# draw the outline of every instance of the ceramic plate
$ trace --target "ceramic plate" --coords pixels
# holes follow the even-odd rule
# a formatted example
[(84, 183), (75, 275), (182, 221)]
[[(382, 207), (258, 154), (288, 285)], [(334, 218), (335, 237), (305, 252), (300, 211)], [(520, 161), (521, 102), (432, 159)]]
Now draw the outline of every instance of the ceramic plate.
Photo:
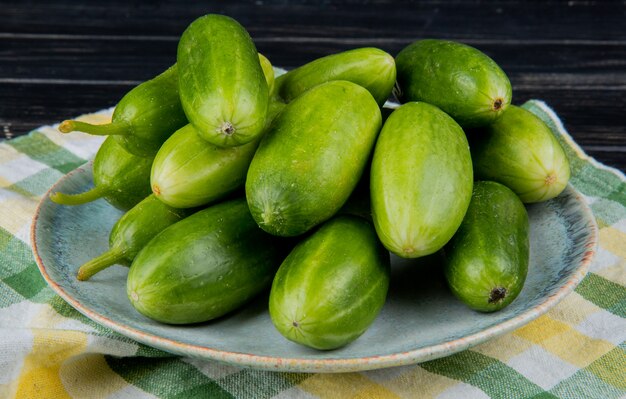
[[(569, 186), (559, 197), (544, 203), (528, 206), (531, 230), (530, 263), (526, 284), (520, 295), (510, 306), (499, 312), (488, 314), (474, 312), (455, 299), (446, 287), (441, 273), (440, 260), (435, 256), (413, 262), (392, 257), (392, 282), (387, 302), (375, 322), (358, 340), (343, 348), (331, 351), (317, 351), (288, 342), (273, 327), (267, 311), (267, 293), (241, 310), (212, 322), (188, 326), (168, 326), (152, 321), (136, 312), (127, 299), (125, 279), (128, 268), (116, 265), (85, 282), (79, 282), (75, 277), (79, 265), (107, 249), (109, 230), (122, 213), (103, 200), (76, 207), (58, 206), (44, 196), (35, 215), (32, 228), (32, 240), (35, 257), (42, 274), (50, 286), (73, 307), (94, 321), (145, 344), (176, 354), (214, 360), (261, 369), (312, 372), (342, 372), (375, 369), (416, 363), (452, 354), (524, 325), (544, 313), (572, 291), (585, 275), (596, 247), (597, 229), (593, 216), (579, 193)], [(50, 190), (72, 193), (84, 191), (92, 187), (91, 165), (86, 165), (65, 176)]]

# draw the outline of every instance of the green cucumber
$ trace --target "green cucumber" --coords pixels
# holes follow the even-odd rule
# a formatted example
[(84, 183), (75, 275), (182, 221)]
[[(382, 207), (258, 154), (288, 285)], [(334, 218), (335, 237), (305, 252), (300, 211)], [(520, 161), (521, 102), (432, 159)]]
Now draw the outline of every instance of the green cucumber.
[(427, 39), (415, 42), (404, 48), (396, 57), (398, 87), (395, 95), (403, 102), (414, 101), (423, 101), (438, 107), (451, 116), (463, 127), (476, 127), (488, 125), (500, 116), (507, 108), (511, 101), (512, 91), (509, 79), (500, 67), (489, 57), (477, 49), (460, 43), (442, 40)]
[(185, 113), (202, 138), (215, 145), (223, 147), (238, 146), (252, 141), (258, 137), (264, 129), (269, 97), (268, 87), (256, 49), (248, 33), (238, 22), (233, 19), (222, 15), (209, 14), (195, 20), (185, 30), (179, 42), (177, 56), (179, 75), (180, 98)]
[(260, 63), (268, 88), (268, 92), (271, 98), (274, 88), (274, 80), (275, 82), (274, 74), (274, 70), (272, 65), (270, 61), (266, 57), (259, 53), (258, 55)]
[[(163, 144), (154, 161), (151, 174), (151, 180), (152, 192), (163, 202), (173, 207), (180, 208), (188, 208), (208, 204), (221, 199), (244, 185), (248, 168), (258, 146), (259, 140), (239, 146), (223, 148), (213, 145), (200, 137), (193, 125), (189, 124), (176, 132)], [(283, 103), (272, 101), (268, 114), (268, 122), (285, 107)]]
[(313, 348), (325, 350), (339, 348), (357, 339), (372, 323), (384, 304), (390, 280), (390, 263), (389, 254), (380, 243), (372, 226), (366, 221), (356, 216), (340, 216), (330, 220), (296, 246), (281, 265), (274, 279), (270, 293), (269, 310), (272, 322), (281, 334), (290, 340)]
[(370, 177), (372, 215), (378, 235), (385, 247), (399, 256), (407, 258), (421, 257), (439, 251), (452, 236), (461, 223), (471, 198), (473, 179), (471, 158), (467, 140), (462, 129), (452, 118), (436, 107), (422, 102), (411, 102), (401, 106), (392, 113), (384, 124), (375, 148)]
[(393, 57), (387, 53), (377, 48), (359, 48), (320, 58), (288, 72), (278, 78), (276, 82), (277, 92), (283, 99), (289, 102), (311, 88), (323, 83), (336, 80), (346, 80), (357, 84), (367, 89), (372, 95), (379, 105), (383, 105), (391, 93), (396, 79), (396, 69)]
[(169, 226), (181, 220), (191, 212), (173, 208), (164, 204), (151, 194), (131, 209), (116, 222), (109, 235), (109, 250), (84, 264), (79, 268), (77, 276), (78, 280), (85, 280), (114, 264), (129, 265), (141, 249), (156, 235)]
[(570, 177), (569, 161), (563, 149), (547, 125), (536, 115), (520, 107), (511, 106), (502, 116), (491, 125), (470, 135), (474, 171), (477, 178), (497, 181), (512, 189), (526, 204), (548, 200), (557, 196), (565, 189)]
[(365, 168), (365, 173), (363, 173), (360, 180), (348, 199), (343, 206), (337, 213), (337, 215), (349, 215), (358, 216), (372, 223), (370, 193), (370, 180), (368, 171), (371, 169), (371, 161)]
[[(337, 213), (337, 215), (349, 215), (358, 216), (372, 223), (373, 223), (371, 210), (370, 187), (370, 173), (373, 155), (373, 151), (371, 151), (363, 173), (359, 181), (347, 200), (340, 210)], [(383, 115), (383, 122), (385, 119)]]
[(445, 247), (445, 275), (449, 286), (454, 295), (472, 309), (484, 312), (492, 312), (506, 307), (517, 297), (523, 287), (527, 273), (529, 260), (529, 224), (527, 212), (523, 204), (515, 194), (505, 186), (495, 182), (477, 181), (474, 186), (472, 200), (463, 222), (454, 237)]
[(92, 125), (84, 122), (72, 120), (66, 120), (59, 125), (59, 130), (64, 133), (79, 131), (95, 135), (112, 135), (125, 150), (135, 155), (145, 157), (154, 156), (164, 141), (175, 131), (187, 123), (186, 117), (183, 111), (179, 97), (177, 66), (174, 65), (153, 79), (143, 83), (129, 91), (118, 103), (113, 114), (111, 123), (102, 125)]
[(180, 208), (190, 208), (210, 203), (220, 199), (243, 185), (249, 165), (258, 145), (258, 140), (241, 146), (224, 148), (213, 145), (200, 137), (194, 125), (188, 124), (173, 134), (163, 145), (157, 154), (153, 166), (151, 176), (152, 191), (158, 199), (173, 207)]
[(95, 187), (88, 191), (77, 194), (68, 194), (57, 192), (51, 194), (50, 198), (53, 202), (63, 205), (81, 205), (102, 198), (118, 209), (127, 210), (134, 206), (150, 194), (150, 171), (154, 157), (139, 157), (125, 151), (112, 137), (108, 137), (103, 143), (97, 153), (93, 163), (93, 178)]
[(141, 250), (132, 263), (127, 281), (127, 294), (133, 306), (143, 315), (160, 322), (172, 324), (183, 324), (207, 321), (223, 315), (239, 307), (270, 285), (275, 272), (283, 258), (284, 251), (277, 239), (259, 229), (250, 214), (244, 199), (238, 199), (219, 204), (196, 213), (162, 231)]
[(333, 81), (318, 86), (308, 91), (289, 104), (275, 120), (261, 142), (248, 171), (246, 183), (246, 194), (252, 215), (262, 229), (272, 234), (283, 236), (293, 236), (301, 234), (331, 217), (342, 207), (357, 184), (366, 164), (381, 124), (381, 115), (377, 104), (367, 90), (353, 83), (345, 81)]

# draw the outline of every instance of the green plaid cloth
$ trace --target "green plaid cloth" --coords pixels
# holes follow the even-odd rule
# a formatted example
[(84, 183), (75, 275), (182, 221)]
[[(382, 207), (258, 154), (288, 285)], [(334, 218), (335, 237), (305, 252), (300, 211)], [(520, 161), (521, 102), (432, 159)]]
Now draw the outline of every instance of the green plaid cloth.
[[(571, 183), (582, 193), (592, 208), (600, 228), (600, 247), (587, 276), (575, 291), (545, 315), (520, 329), (458, 354), (416, 365), (368, 372), (341, 374), (305, 374), (259, 371), (175, 356), (150, 348), (114, 333), (88, 320), (53, 293), (41, 277), (31, 253), (29, 231), (32, 216), (41, 197), (61, 176), (92, 158), (103, 139), (77, 133), (62, 135), (50, 126), (40, 128), (26, 136), (0, 143), (0, 397), (37, 398), (267, 398), (314, 398), (434, 397), (439, 398), (609, 398), (626, 397), (626, 179), (619, 171), (602, 166), (584, 154), (566, 132), (557, 116), (541, 101), (532, 101), (524, 105), (548, 123), (567, 151), (573, 171)], [(103, 123), (110, 119), (110, 110), (82, 117), (92, 123)]]

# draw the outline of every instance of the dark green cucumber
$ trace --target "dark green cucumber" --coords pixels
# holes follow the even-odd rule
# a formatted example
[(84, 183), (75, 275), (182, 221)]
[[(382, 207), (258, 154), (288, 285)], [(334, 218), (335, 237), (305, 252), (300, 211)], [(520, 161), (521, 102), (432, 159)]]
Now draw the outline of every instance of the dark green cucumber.
[(438, 107), (451, 116), (463, 127), (475, 127), (488, 125), (501, 115), (511, 102), (512, 91), (508, 77), (492, 59), (477, 49), (460, 43), (442, 40), (427, 39), (415, 42), (404, 48), (396, 57), (398, 88), (395, 95), (403, 102), (414, 101), (423, 101)]
[(372, 223), (370, 193), (370, 175), (368, 171), (371, 169), (371, 163), (368, 163), (365, 170), (355, 188), (348, 199), (343, 206), (337, 213), (339, 215), (351, 215), (358, 216)]
[[(152, 192), (163, 202), (173, 207), (180, 208), (188, 208), (208, 204), (223, 198), (230, 193), (243, 186), (250, 163), (259, 144), (259, 140), (239, 146), (225, 148), (216, 146), (201, 138), (193, 125), (189, 124), (172, 135), (163, 145), (157, 154), (153, 164), (151, 176)], [(268, 115), (268, 122), (284, 108), (285, 104), (272, 101)]]
[(139, 157), (126, 152), (112, 137), (108, 137), (103, 143), (97, 153), (93, 163), (93, 178), (95, 187), (88, 191), (77, 194), (67, 194), (59, 192), (53, 193), (50, 197), (53, 202), (63, 205), (79, 205), (103, 198), (118, 209), (127, 210), (134, 206), (150, 194), (150, 171), (154, 157)]
[(279, 77), (276, 82), (277, 92), (283, 99), (289, 102), (313, 87), (326, 82), (336, 80), (346, 80), (357, 84), (367, 89), (372, 95), (379, 105), (383, 104), (391, 94), (396, 78), (396, 69), (393, 57), (387, 53), (377, 48), (359, 48), (320, 58), (291, 71)]
[(384, 124), (375, 148), (370, 177), (372, 215), (378, 235), (385, 247), (399, 256), (407, 258), (421, 257), (438, 251), (451, 238), (463, 219), (471, 198), (473, 179), (471, 158), (467, 140), (462, 129), (452, 118), (436, 107), (422, 102), (411, 102), (401, 106), (392, 113)]
[(380, 243), (372, 226), (366, 221), (356, 216), (339, 216), (323, 224), (318, 230), (298, 244), (281, 265), (274, 279), (270, 294), (269, 309), (272, 322), (281, 334), (290, 340), (313, 348), (325, 350), (341, 347), (357, 339), (375, 319), (385, 302), (390, 277), (389, 254)]
[(125, 150), (137, 156), (154, 156), (164, 141), (176, 130), (186, 124), (187, 120), (182, 108), (179, 96), (177, 66), (174, 65), (153, 79), (143, 83), (129, 91), (118, 103), (113, 114), (111, 123), (102, 125), (92, 125), (84, 122), (72, 120), (66, 120), (59, 125), (59, 130), (64, 133), (79, 131), (96, 135), (112, 135)]
[(536, 115), (520, 107), (511, 106), (502, 116), (491, 125), (470, 135), (472, 154), (475, 174), (478, 179), (498, 181), (513, 190), (523, 202), (530, 203), (548, 200), (557, 196), (565, 189), (570, 177), (569, 161), (563, 149), (547, 125)]
[(241, 145), (255, 140), (264, 129), (269, 97), (268, 87), (255, 46), (246, 30), (234, 19), (220, 15), (208, 14), (193, 21), (183, 33), (178, 46), (177, 58), (179, 73), (180, 98), (185, 113), (202, 138), (215, 145), (225, 147)]
[(169, 226), (181, 220), (191, 212), (175, 208), (165, 205), (151, 194), (122, 216), (113, 227), (109, 237), (109, 245), (110, 249), (99, 256), (87, 262), (79, 268), (77, 276), (78, 280), (87, 280), (95, 274), (114, 264), (130, 265), (137, 254), (153, 237)]
[(273, 234), (283, 236), (293, 236), (301, 234), (334, 215), (346, 201), (358, 182), (368, 159), (381, 123), (380, 110), (369, 92), (360, 86), (346, 81), (333, 81), (318, 86), (308, 91), (289, 104), (275, 120), (261, 142), (248, 171), (246, 183), (246, 194), (252, 215), (262, 229)]
[(270, 285), (275, 272), (283, 259), (284, 251), (277, 239), (259, 229), (250, 214), (244, 199), (238, 199), (219, 204), (196, 213), (164, 230), (146, 245), (135, 258), (131, 266), (127, 282), (127, 294), (133, 306), (142, 314), (157, 321), (173, 324), (183, 324), (207, 321), (223, 315), (239, 307)]
[(484, 312), (496, 311), (505, 307), (515, 299), (522, 289), (526, 278), (529, 260), (529, 224), (527, 212), (521, 201), (510, 189), (496, 182), (479, 181), (475, 183), (471, 203), (462, 224), (453, 238), (445, 247), (445, 275), (451, 290), (459, 299), (472, 309)]
[(371, 210), (370, 187), (370, 173), (373, 156), (373, 151), (371, 151), (369, 158), (364, 169), (364, 172), (361, 177), (355, 188), (348, 199), (342, 207), (337, 213), (337, 215), (349, 215), (358, 216), (372, 223), (373, 223)]

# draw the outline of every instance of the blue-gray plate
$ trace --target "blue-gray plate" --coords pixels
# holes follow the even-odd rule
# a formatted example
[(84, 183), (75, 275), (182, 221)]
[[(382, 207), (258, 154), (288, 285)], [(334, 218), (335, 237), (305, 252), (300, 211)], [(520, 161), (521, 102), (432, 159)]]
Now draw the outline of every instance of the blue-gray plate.
[[(524, 325), (544, 313), (572, 291), (585, 275), (596, 248), (597, 228), (592, 214), (579, 193), (569, 186), (558, 198), (545, 202), (528, 206), (531, 229), (531, 249), (529, 271), (523, 291), (511, 305), (501, 311), (489, 314), (478, 313), (467, 308), (452, 295), (446, 287), (441, 274), (440, 261), (435, 255), (415, 262), (392, 257), (392, 283), (387, 301), (380, 315), (364, 335), (346, 347), (331, 351), (315, 351), (288, 341), (274, 329), (267, 311), (267, 294), (262, 295), (242, 309), (212, 322), (188, 326), (173, 326), (157, 323), (139, 314), (131, 305), (126, 296), (126, 277), (128, 268), (115, 265), (84, 283), (76, 280), (76, 271), (80, 265), (107, 249), (109, 230), (122, 213), (103, 200), (76, 207), (60, 206), (50, 201), (47, 195), (42, 199), (33, 221), (32, 238), (34, 254), (42, 274), (50, 286), (74, 308), (96, 322), (145, 344), (177, 354), (261, 369), (301, 372), (341, 372), (365, 370), (412, 364), (452, 354)], [(91, 165), (86, 165), (65, 176), (50, 190), (71, 193), (84, 191), (93, 186)]]

